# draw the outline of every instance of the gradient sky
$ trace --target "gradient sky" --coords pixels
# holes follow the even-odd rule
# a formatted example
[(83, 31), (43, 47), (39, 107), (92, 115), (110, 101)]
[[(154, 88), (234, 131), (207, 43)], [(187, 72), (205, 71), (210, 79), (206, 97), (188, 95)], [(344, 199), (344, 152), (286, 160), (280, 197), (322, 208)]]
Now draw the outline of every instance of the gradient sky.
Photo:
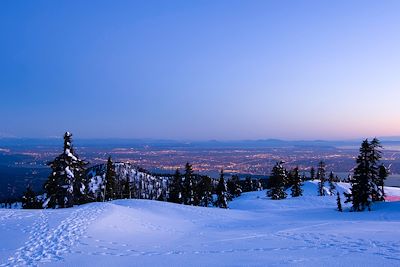
[(72, 131), (76, 138), (108, 137), (186, 139), (198, 140), (213, 139), (340, 139), (400, 135), (400, 1), (246, 1), (186, 1), (25, 1), (5, 0), (0, 2), (0, 136), (36, 137), (59, 136), (66, 130)]

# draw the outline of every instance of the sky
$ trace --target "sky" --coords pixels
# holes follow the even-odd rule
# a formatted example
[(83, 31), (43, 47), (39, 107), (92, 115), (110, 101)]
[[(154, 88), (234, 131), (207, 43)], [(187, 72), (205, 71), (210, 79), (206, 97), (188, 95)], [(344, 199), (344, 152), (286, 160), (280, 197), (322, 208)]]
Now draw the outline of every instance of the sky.
[(169, 1), (33, 1), (3, 0), (0, 4), (0, 136), (33, 137), (47, 137), (60, 136), (67, 130), (73, 132), (76, 138), (142, 138), (200, 140), (218, 139), (223, 140), (279, 138), (284, 139), (345, 139), (378, 136), (400, 136), (400, 1), (288, 1), (221, 0)]

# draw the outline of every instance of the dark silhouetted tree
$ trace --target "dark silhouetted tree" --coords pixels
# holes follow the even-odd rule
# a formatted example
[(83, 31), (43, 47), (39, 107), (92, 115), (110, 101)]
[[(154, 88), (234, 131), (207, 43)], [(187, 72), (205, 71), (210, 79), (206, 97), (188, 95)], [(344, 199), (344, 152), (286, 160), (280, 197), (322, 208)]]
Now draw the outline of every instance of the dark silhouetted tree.
[(318, 166), (317, 173), (317, 179), (319, 180), (318, 185), (318, 194), (319, 196), (323, 196), (325, 195), (325, 191), (324, 188), (326, 176), (326, 172), (325, 167), (326, 169), (325, 163), (322, 161), (320, 161)]
[(216, 191), (217, 195), (217, 199), (215, 204), (217, 207), (224, 208), (228, 208), (228, 205), (227, 200), (228, 202), (227, 195), (227, 187), (224, 178), (224, 173), (222, 169), (220, 173), (220, 178), (218, 183)]
[(172, 180), (170, 186), (169, 197), (169, 201), (174, 203), (183, 204), (182, 193), (182, 176), (178, 168), (176, 170), (172, 178)]
[(335, 177), (333, 172), (331, 171), (328, 179), (329, 185), (329, 189), (330, 195), (335, 195), (336, 188), (335, 183), (336, 178)]
[(106, 167), (106, 171), (104, 181), (105, 186), (104, 190), (105, 192), (104, 196), (106, 201), (112, 200), (117, 198), (117, 193), (118, 193), (116, 189), (117, 186), (116, 181), (116, 174), (115, 167), (112, 160), (111, 156), (109, 156), (107, 162)]
[(337, 193), (337, 210), (341, 212), (342, 212), (342, 206), (340, 197), (340, 193), (338, 191)]
[(380, 165), (379, 167), (378, 174), (378, 179), (377, 184), (379, 192), (379, 197), (380, 195), (379, 201), (383, 201), (385, 200), (384, 183), (387, 178), (388, 177), (390, 172), (389, 171), (384, 165)]
[(310, 179), (313, 180), (315, 179), (315, 168), (313, 167), (311, 167), (310, 172)]
[(213, 196), (212, 198), (213, 186), (212, 180), (210, 177), (206, 176), (202, 176), (199, 183), (198, 188), (198, 193), (199, 205), (201, 206), (208, 207), (213, 205)]
[(240, 196), (242, 192), (242, 190), (239, 183), (239, 178), (237, 175), (233, 175), (230, 179), (228, 179), (227, 183), (228, 195), (228, 199), (231, 200), (236, 197)]
[(36, 194), (34, 192), (31, 186), (29, 185), (26, 190), (22, 198), (22, 208), (25, 209), (37, 209), (41, 208), (41, 202), (37, 200)]
[(244, 185), (243, 188), (243, 192), (251, 192), (253, 189), (253, 182), (250, 176), (247, 176), (245, 179)]
[(302, 183), (298, 167), (295, 167), (291, 172), (291, 180), (292, 178), (291, 185), (292, 183), (291, 190), (291, 196), (293, 197), (297, 197), (302, 196), (303, 191), (301, 187), (302, 187)]
[(183, 185), (183, 201), (185, 205), (194, 205), (195, 203), (195, 189), (192, 165), (191, 165), (187, 162), (185, 166), (185, 171)]
[(282, 199), (286, 198), (287, 195), (285, 191), (285, 182), (287, 178), (287, 173), (283, 166), (283, 162), (277, 162), (275, 166), (273, 167), (269, 180), (269, 184), (270, 188), (267, 192), (267, 196), (268, 196), (275, 200)]
[(371, 202), (379, 200), (383, 197), (380, 192), (379, 185), (378, 164), (381, 157), (381, 147), (378, 140), (375, 137), (370, 143), (367, 139), (362, 142), (356, 162), (357, 166), (355, 167), (353, 175), (350, 179), (351, 189), (351, 193), (345, 193), (346, 198), (346, 202), (352, 202), (352, 211), (362, 211), (366, 209), (371, 210)]

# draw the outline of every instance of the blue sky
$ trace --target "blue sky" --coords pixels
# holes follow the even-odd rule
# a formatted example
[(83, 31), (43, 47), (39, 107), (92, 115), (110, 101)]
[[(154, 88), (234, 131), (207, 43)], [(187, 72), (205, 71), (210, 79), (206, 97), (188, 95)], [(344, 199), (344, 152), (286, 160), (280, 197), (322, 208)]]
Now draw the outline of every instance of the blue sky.
[(270, 138), (293, 139), (340, 139), (400, 135), (400, 1), (393, 1), (161, 1), (0, 1), (0, 135), (43, 137), (61, 135), (67, 129), (82, 138), (99, 137), (190, 139), (194, 140), (217, 139), (257, 139)]

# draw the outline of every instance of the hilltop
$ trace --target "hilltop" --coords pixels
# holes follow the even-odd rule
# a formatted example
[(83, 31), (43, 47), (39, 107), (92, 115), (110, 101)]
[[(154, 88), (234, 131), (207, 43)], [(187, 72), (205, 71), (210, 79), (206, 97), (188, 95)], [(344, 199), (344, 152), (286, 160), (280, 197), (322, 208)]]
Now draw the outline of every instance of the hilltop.
[[(0, 266), (161, 266), (263, 266), (286, 265), (309, 266), (344, 266), (351, 262), (351, 266), (393, 266), (400, 263), (400, 202), (375, 203), (371, 212), (356, 213), (347, 211), (340, 213), (336, 211), (336, 198), (332, 196), (318, 197), (316, 182), (305, 182), (304, 187), (304, 196), (273, 201), (266, 197), (264, 191), (246, 193), (230, 202), (230, 209), (195, 207), (151, 200), (118, 200), (102, 203), (91, 203), (67, 209), (45, 210), (0, 210), (0, 230), (2, 234), (0, 250)], [(386, 192), (391, 198), (400, 196), (400, 189), (387, 187)], [(349, 188), (347, 183), (338, 183), (339, 191), (343, 192)]]

